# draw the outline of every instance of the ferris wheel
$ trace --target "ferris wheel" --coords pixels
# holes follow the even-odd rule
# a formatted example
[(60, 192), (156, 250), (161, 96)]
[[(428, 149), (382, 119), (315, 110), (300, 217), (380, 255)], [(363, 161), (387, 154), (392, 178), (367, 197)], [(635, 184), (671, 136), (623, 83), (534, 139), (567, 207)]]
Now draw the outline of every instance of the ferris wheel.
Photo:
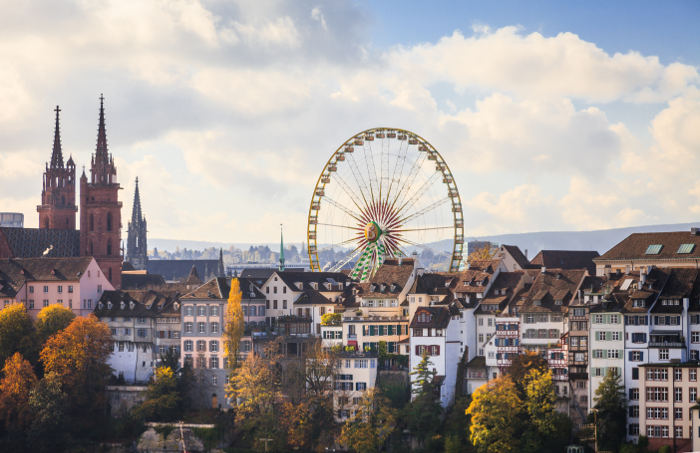
[[(388, 128), (373, 128), (356, 134), (340, 146), (332, 155), (324, 167), (315, 186), (309, 210), (307, 228), (308, 250), (311, 270), (337, 270), (354, 263), (350, 276), (362, 281), (369, 280), (387, 258), (406, 256), (409, 251), (439, 242), (443, 249), (452, 250), (447, 270), (456, 272), (461, 264), (464, 239), (464, 222), (460, 197), (451, 171), (438, 151), (423, 138), (407, 130)], [(319, 247), (349, 249), (348, 255), (338, 261), (319, 261)]]

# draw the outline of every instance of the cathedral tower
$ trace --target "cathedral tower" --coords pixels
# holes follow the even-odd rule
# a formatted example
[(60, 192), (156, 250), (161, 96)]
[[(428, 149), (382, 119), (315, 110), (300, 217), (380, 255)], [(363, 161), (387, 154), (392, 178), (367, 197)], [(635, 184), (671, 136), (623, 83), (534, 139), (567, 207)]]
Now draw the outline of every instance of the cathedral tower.
[(126, 260), (130, 262), (135, 269), (143, 270), (146, 269), (147, 259), (147, 223), (142, 213), (138, 182), (138, 176), (135, 182), (134, 200), (132, 210), (132, 216), (131, 220), (128, 224), (128, 231)]
[(84, 170), (80, 182), (80, 255), (94, 257), (105, 275), (116, 289), (121, 287), (121, 275), (122, 257), (120, 252), (121, 234), (121, 211), (122, 203), (118, 201), (118, 192), (120, 188), (116, 178), (116, 171), (112, 155), (108, 153), (103, 103), (104, 99), (101, 94), (96, 151), (91, 160), (91, 177), (89, 182)]
[(56, 106), (55, 130), (53, 148), (50, 165), (47, 162), (43, 180), (41, 205), (36, 206), (39, 214), (39, 228), (46, 229), (66, 229), (75, 230), (75, 216), (77, 209), (75, 202), (75, 165), (71, 156), (64, 167), (60, 136), (59, 116), (60, 108)]

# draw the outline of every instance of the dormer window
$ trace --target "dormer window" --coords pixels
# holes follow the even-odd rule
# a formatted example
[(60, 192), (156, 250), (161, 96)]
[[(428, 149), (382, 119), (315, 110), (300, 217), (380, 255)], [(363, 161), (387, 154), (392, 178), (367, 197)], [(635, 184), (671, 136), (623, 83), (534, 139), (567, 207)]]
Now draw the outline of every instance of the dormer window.
[(645, 300), (641, 299), (634, 299), (633, 302), (633, 307), (638, 308), (644, 308), (645, 306)]
[(133, 310), (135, 308), (135, 304), (132, 300), (131, 302), (130, 300), (129, 305), (130, 310)]
[(107, 307), (110, 311), (112, 308), (112, 302), (107, 302)]
[(563, 301), (561, 300), (555, 300), (555, 305), (560, 306), (562, 305)]
[(120, 304), (120, 307), (123, 311), (125, 308), (125, 303), (123, 300)]
[(431, 322), (432, 318), (432, 315), (428, 313), (424, 312), (420, 312), (418, 315), (418, 322), (421, 323), (427, 323)]
[(663, 248), (663, 244), (652, 244), (647, 247), (647, 248), (645, 252), (646, 255), (658, 255), (662, 249)]

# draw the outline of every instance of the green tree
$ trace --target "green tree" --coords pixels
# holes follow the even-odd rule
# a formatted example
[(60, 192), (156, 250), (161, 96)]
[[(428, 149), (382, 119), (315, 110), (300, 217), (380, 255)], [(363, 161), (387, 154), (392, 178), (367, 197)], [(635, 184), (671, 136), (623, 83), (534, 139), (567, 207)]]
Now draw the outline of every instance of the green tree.
[(341, 445), (355, 452), (370, 453), (382, 451), (385, 444), (395, 429), (397, 422), (397, 416), (396, 411), (375, 387), (365, 392), (358, 405), (357, 411), (343, 426), (338, 440)]
[(541, 452), (549, 450), (549, 442), (555, 433), (557, 427), (556, 422), (555, 402), (556, 398), (551, 373), (548, 369), (545, 373), (538, 368), (531, 368), (525, 376), (524, 381), (524, 408), (527, 416), (522, 439), (522, 452)]
[(413, 436), (426, 448), (433, 450), (439, 449), (439, 436), (443, 413), (438, 397), (439, 392), (434, 381), (436, 373), (426, 353), (424, 353), (421, 360), (410, 374), (413, 382), (412, 391), (414, 398), (405, 410), (407, 425)]
[(507, 370), (507, 373), (515, 384), (521, 397), (524, 395), (525, 376), (533, 369), (537, 369), (544, 373), (549, 369), (547, 360), (540, 355), (534, 352), (526, 352), (523, 354), (519, 354), (512, 359), (511, 364)]
[(522, 401), (512, 380), (508, 375), (490, 381), (474, 391), (471, 403), (465, 412), (471, 417), (470, 436), (471, 441), (479, 453), (508, 453), (520, 451), (520, 444), (518, 436), (520, 432), (520, 421), (522, 414)]
[(43, 308), (38, 313), (36, 325), (35, 325), (40, 344), (43, 344), (49, 337), (66, 328), (76, 316), (70, 309), (64, 307), (60, 304), (52, 304)]
[(63, 391), (61, 382), (55, 374), (45, 375), (30, 393), (29, 402), (32, 412), (32, 422), (27, 433), (27, 442), (30, 452), (49, 452), (64, 451), (64, 447), (70, 442), (69, 427), (66, 410), (68, 406), (68, 395)]
[(37, 355), (37, 347), (35, 331), (32, 321), (23, 304), (18, 303), (14, 303), (0, 310), (0, 365), (4, 364), (5, 360), (16, 352), (18, 352), (26, 359), (32, 363), (36, 363)]
[(625, 437), (626, 403), (624, 387), (621, 383), (620, 377), (613, 369), (609, 369), (606, 375), (596, 390), (594, 399), (595, 405), (594, 407), (597, 412), (598, 434), (598, 448), (601, 450), (617, 450), (623, 442)]
[(45, 375), (58, 380), (62, 390), (68, 397), (66, 411), (72, 429), (77, 433), (94, 433), (99, 426), (106, 411), (106, 397), (104, 389), (112, 369), (105, 363), (112, 350), (112, 344), (110, 331), (106, 324), (98, 320), (93, 314), (87, 317), (76, 317), (70, 325), (47, 340), (40, 354), (41, 360), (44, 366)]
[(342, 317), (342, 313), (336, 313), (328, 312), (321, 316), (321, 324), (325, 326), (337, 326), (341, 325)]
[(178, 386), (175, 374), (170, 367), (157, 367), (147, 389), (145, 401), (134, 409), (135, 415), (143, 420), (152, 421), (174, 421), (182, 412), (182, 399), (181, 395), (178, 391)]
[(226, 311), (226, 322), (224, 330), (225, 344), (225, 354), (227, 355), (230, 366), (235, 367), (237, 363), (238, 353), (240, 340), (244, 333), (245, 326), (244, 317), (241, 304), (242, 294), (238, 278), (232, 278)]

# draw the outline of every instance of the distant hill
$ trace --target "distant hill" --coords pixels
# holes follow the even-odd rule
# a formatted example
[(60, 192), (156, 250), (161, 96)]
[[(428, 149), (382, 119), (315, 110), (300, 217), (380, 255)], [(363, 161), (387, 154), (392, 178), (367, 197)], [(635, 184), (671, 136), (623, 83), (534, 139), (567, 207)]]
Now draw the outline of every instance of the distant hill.
[[(611, 229), (587, 231), (561, 231), (518, 233), (473, 237), (467, 237), (466, 240), (486, 240), (500, 244), (518, 245), (523, 251), (527, 250), (527, 257), (531, 258), (542, 249), (577, 250), (594, 250), (602, 254), (626, 237), (632, 233), (662, 231), (689, 231), (692, 226), (700, 226), (700, 222), (688, 223), (639, 226)], [(251, 246), (258, 245), (266, 245), (275, 251), (279, 246), (279, 242), (261, 243), (230, 243), (149, 238), (149, 247), (155, 247), (159, 250), (175, 251), (177, 247), (181, 249), (199, 250), (211, 247), (220, 247), (227, 248), (233, 245), (240, 249), (247, 249)], [(442, 241), (426, 245), (435, 251), (448, 251), (450, 241)], [(287, 248), (291, 245), (301, 246), (301, 241), (289, 242), (285, 241)]]

